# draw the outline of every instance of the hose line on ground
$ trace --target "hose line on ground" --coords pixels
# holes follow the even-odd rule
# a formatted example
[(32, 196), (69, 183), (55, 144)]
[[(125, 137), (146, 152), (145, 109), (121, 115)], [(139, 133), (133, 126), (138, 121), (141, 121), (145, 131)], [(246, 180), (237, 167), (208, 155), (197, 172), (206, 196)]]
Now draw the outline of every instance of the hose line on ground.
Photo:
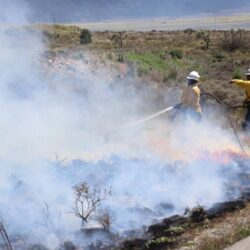
[(213, 94), (205, 92), (204, 92), (200, 94), (202, 95), (200, 96), (208, 96), (213, 98), (214, 99), (225, 108), (230, 109), (244, 108), (247, 106), (243, 105), (240, 105), (232, 106), (222, 101), (220, 98)]
[[(201, 96), (208, 96), (213, 98), (214, 99), (221, 105), (225, 108), (227, 109), (231, 109), (246, 108), (246, 105), (242, 105), (232, 106), (224, 102), (219, 98), (215, 95), (208, 93), (205, 92), (201, 93)], [(247, 154), (241, 142), (236, 130), (235, 129), (233, 125), (233, 123), (229, 115), (227, 117), (231, 127), (238, 142), (243, 153), (246, 154)]]

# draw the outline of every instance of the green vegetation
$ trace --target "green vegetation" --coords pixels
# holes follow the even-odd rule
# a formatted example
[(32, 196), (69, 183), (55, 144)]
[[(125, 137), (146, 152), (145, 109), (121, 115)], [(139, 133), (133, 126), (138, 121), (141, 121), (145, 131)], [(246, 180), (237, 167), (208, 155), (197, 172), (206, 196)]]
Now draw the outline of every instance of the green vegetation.
[(236, 31), (232, 29), (229, 31), (224, 31), (224, 35), (222, 39), (220, 45), (223, 50), (231, 52), (234, 52), (239, 49), (246, 48), (248, 44), (246, 43), (249, 43), (245, 40), (247, 39), (244, 32), (240, 29)]
[(180, 49), (176, 49), (169, 52), (169, 53), (173, 59), (182, 59), (183, 55), (182, 51)]
[(235, 234), (237, 238), (242, 239), (246, 238), (246, 237), (250, 236), (250, 228), (246, 228), (242, 227), (244, 228), (239, 228), (236, 232)]
[(156, 69), (160, 71), (166, 70), (168, 68), (168, 64), (167, 61), (164, 60), (163, 61), (161, 56), (164, 54), (161, 52), (156, 53), (152, 52), (139, 53), (133, 52), (131, 52), (127, 54), (127, 57), (128, 61), (133, 61), (137, 63), (140, 68), (146, 72), (148, 72), (151, 70)]
[(235, 79), (242, 79), (242, 73), (240, 68), (236, 68), (234, 72), (233, 71), (233, 75), (232, 78)]
[(147, 52), (129, 52), (126, 56), (127, 61), (136, 63), (139, 77), (144, 75), (149, 76), (150, 79), (155, 80), (161, 82), (166, 82), (169, 80), (176, 80), (178, 76), (178, 70), (186, 70), (187, 65), (191, 65), (189, 61), (188, 63), (188, 59), (184, 61), (179, 60), (175, 59), (171, 59), (177, 54), (179, 57), (180, 55), (177, 49), (176, 51), (171, 51), (175, 55), (169, 56), (171, 55), (167, 51), (153, 52), (155, 51)]
[(225, 58), (225, 53), (224, 55), (223, 51), (218, 51), (214, 54), (214, 58), (213, 62), (222, 62)]
[(210, 46), (212, 42), (210, 35), (210, 31), (201, 31), (197, 33), (196, 36), (197, 39), (201, 39), (202, 42), (204, 42), (205, 46), (202, 48), (209, 49)]
[[(239, 30), (223, 31), (196, 31), (192, 29), (188, 29), (183, 31), (158, 31), (154, 30), (149, 32), (113, 32), (109, 31), (101, 32), (93, 32), (74, 26), (52, 25), (37, 25), (31, 28), (42, 32), (45, 43), (48, 45), (47, 51), (49, 56), (54, 56), (59, 52), (67, 52), (66, 56), (74, 51), (74, 56), (80, 60), (84, 59), (84, 54), (87, 49), (101, 58), (103, 62), (107, 61), (111, 63), (115, 66), (132, 66), (136, 68), (138, 76), (143, 78), (144, 82), (153, 81), (161, 87), (181, 87), (186, 81), (186, 76), (190, 71), (195, 70), (199, 72), (201, 76), (200, 86), (202, 91), (214, 94), (227, 103), (233, 105), (241, 104), (245, 98), (245, 91), (236, 86), (227, 84), (231, 78), (245, 79), (244, 71), (250, 67), (250, 31)], [(203, 230), (210, 227), (214, 230), (211, 220), (199, 227), (193, 228), (186, 226), (171, 227), (163, 232), (164, 237), (157, 238), (146, 243), (146, 247), (158, 249), (163, 246), (178, 243), (176, 239), (183, 237), (183, 245), (195, 246), (194, 240), (198, 230)], [(216, 238), (208, 236), (203, 238), (197, 249), (214, 249), (218, 250), (237, 241), (250, 235), (250, 223), (244, 225), (232, 227), (230, 231), (220, 235)], [(244, 109), (239, 109), (231, 112), (231, 114), (237, 122), (236, 127), (240, 127), (238, 124), (244, 115)], [(202, 209), (198, 207), (193, 213), (193, 221), (197, 223), (204, 220)], [(102, 217), (97, 218), (100, 224), (107, 230), (110, 224), (110, 217), (105, 213)], [(82, 220), (87, 219), (85, 215), (76, 210), (76, 216)], [(214, 106), (218, 104), (210, 103)]]
[[(218, 95), (222, 100), (232, 105), (237, 105), (243, 102), (245, 98), (245, 92), (236, 86), (227, 84), (233, 78), (245, 78), (244, 71), (250, 67), (250, 31), (244, 30), (216, 31), (186, 29), (183, 31), (158, 31), (154, 30), (146, 32), (138, 32), (126, 31), (116, 32), (108, 31), (91, 33), (91, 43), (84, 44), (84, 49), (87, 49), (100, 57), (103, 62), (108, 61), (119, 68), (119, 64), (126, 64), (135, 68), (138, 75), (146, 81), (149, 80), (167, 87), (175, 87), (182, 86), (186, 79), (187, 74), (194, 69), (199, 72), (201, 76), (200, 87), (203, 92), (207, 92)], [(83, 30), (76, 26), (50, 25), (39, 25), (34, 27), (43, 31), (44, 37), (48, 43), (48, 47), (49, 52), (65, 51), (70, 52), (70, 49), (79, 51), (83, 47), (79, 45), (80, 43), (80, 36)], [(239, 110), (233, 114), (240, 122), (242, 118), (243, 112)]]
[(172, 244), (176, 241), (172, 238), (166, 237), (161, 237), (154, 240), (151, 240), (146, 243), (146, 248), (152, 249), (153, 248), (158, 249), (163, 246), (165, 245)]
[(177, 227), (171, 227), (164, 232), (168, 235), (180, 235), (184, 233), (185, 231), (185, 229), (184, 228), (180, 226), (175, 226)]
[(114, 48), (122, 48), (123, 46), (123, 42), (126, 38), (127, 37), (125, 32), (116, 32), (118, 33), (114, 33), (111, 38), (111, 40), (113, 43)]
[(87, 29), (83, 29), (82, 31), (81, 29), (80, 38), (80, 43), (83, 44), (87, 44), (92, 42), (92, 36), (91, 32)]

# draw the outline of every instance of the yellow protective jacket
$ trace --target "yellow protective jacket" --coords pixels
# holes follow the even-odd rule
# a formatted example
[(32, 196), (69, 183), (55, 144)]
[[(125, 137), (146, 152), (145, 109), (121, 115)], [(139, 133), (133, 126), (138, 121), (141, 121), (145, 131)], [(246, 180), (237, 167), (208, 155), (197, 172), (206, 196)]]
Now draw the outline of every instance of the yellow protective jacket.
[(191, 86), (187, 86), (183, 89), (182, 96), (181, 100), (184, 107), (185, 108), (190, 108), (194, 110), (195, 112), (200, 113), (201, 113), (200, 98), (200, 90), (198, 86), (196, 85), (189, 85)]
[(246, 94), (247, 96), (246, 101), (250, 101), (250, 81), (243, 80), (239, 80), (235, 79), (231, 81), (240, 87), (246, 90)]

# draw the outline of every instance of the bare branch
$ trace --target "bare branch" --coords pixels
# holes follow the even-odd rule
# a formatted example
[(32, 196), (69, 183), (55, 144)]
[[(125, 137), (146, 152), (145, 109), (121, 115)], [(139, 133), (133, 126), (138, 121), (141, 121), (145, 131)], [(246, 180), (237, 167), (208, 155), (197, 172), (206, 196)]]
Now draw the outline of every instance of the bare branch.
[(86, 182), (83, 182), (73, 187), (75, 196), (75, 206), (73, 209), (73, 211), (76, 217), (81, 218), (82, 222), (82, 227), (87, 223), (89, 218), (94, 214), (98, 211), (97, 210), (101, 208), (101, 203), (110, 193), (105, 189), (103, 193), (100, 189), (95, 189), (91, 190), (91, 189)]
[(13, 248), (10, 241), (7, 233), (4, 226), (3, 222), (0, 222), (0, 233), (2, 237), (7, 248), (7, 250), (13, 250)]
[(66, 158), (60, 159), (59, 155), (55, 152), (56, 163), (59, 168), (61, 168), (64, 161), (65, 161), (69, 158)]

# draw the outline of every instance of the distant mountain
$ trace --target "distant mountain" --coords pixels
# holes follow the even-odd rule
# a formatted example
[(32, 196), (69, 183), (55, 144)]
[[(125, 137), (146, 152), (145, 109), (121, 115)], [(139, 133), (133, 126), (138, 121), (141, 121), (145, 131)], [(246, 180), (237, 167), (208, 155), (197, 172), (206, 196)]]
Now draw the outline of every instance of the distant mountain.
[(43, 22), (53, 22), (55, 17), (56, 22), (68, 22), (95, 21), (119, 19), (142, 18), (169, 17), (177, 17), (190, 15), (194, 16), (204, 14), (212, 13), (216, 14), (226, 10), (230, 12), (236, 9), (240, 10), (245, 8), (250, 9), (250, 4), (249, 0), (190, 0), (25, 0), (30, 8), (31, 10), (29, 16), (30, 21)]

